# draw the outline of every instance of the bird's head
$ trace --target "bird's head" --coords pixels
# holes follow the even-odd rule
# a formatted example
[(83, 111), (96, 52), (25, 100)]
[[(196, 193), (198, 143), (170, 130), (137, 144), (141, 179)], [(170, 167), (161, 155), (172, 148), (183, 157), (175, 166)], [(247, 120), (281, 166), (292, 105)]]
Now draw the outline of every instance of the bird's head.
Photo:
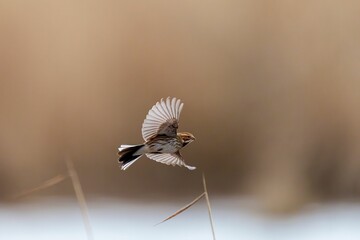
[(183, 146), (185, 146), (190, 143), (194, 141), (195, 139), (194, 135), (190, 133), (186, 132), (181, 132), (177, 134), (179, 135), (178, 136), (182, 139), (183, 143)]

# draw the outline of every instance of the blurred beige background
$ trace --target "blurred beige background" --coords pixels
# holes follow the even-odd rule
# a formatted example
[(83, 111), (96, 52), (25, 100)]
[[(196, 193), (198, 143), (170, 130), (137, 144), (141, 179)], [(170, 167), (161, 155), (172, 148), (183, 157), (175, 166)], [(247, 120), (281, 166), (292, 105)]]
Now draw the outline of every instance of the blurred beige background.
[[(87, 196), (116, 196), (124, 198), (144, 198), (193, 196), (201, 191), (201, 173), (206, 172), (209, 190), (212, 194), (225, 196), (240, 194), (255, 196), (272, 209), (294, 208), (310, 201), (347, 200), (358, 199), (360, 191), (360, 14), (359, 1), (109, 1), (92, 0), (88, 1), (54, 1), (0, 0), (0, 196), (4, 197), (32, 187), (66, 170), (64, 159), (68, 157), (74, 161)], [(184, 168), (165, 166), (143, 158), (123, 173), (117, 165), (117, 146), (142, 142), (140, 128), (147, 112), (156, 101), (166, 96), (176, 96), (186, 103), (182, 113), (180, 130), (192, 132), (198, 139), (183, 151), (187, 162), (199, 168), (192, 173)], [(54, 195), (73, 194), (69, 181), (37, 194)]]

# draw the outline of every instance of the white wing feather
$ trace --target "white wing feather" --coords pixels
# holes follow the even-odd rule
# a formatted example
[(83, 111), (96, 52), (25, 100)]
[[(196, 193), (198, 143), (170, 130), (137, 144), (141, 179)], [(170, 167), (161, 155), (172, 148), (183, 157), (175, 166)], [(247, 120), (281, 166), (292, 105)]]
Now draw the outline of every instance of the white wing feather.
[(181, 158), (181, 157), (175, 154), (164, 153), (162, 154), (153, 154), (149, 153), (145, 155), (151, 159), (164, 164), (175, 166), (175, 165), (182, 166), (183, 166), (189, 169), (190, 170), (195, 170), (196, 168), (197, 167), (187, 165)]
[(143, 123), (142, 128), (142, 135), (145, 141), (149, 140), (153, 136), (157, 134), (160, 126), (168, 121), (168, 120), (175, 119), (179, 122), (180, 113), (182, 109), (183, 105), (180, 99), (172, 98), (168, 97), (166, 100), (162, 99), (153, 106), (149, 111)]

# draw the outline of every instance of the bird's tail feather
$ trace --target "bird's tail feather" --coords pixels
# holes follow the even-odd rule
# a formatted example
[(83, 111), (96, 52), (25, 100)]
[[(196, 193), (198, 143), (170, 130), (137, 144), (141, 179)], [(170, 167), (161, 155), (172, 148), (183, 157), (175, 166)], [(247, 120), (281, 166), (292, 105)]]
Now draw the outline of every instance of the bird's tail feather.
[(143, 154), (141, 150), (144, 146), (143, 144), (139, 145), (122, 145), (118, 148), (119, 150), (118, 155), (120, 156), (119, 159), (119, 163), (121, 163), (121, 169), (124, 170), (125, 170), (138, 159), (143, 155), (141, 154)]

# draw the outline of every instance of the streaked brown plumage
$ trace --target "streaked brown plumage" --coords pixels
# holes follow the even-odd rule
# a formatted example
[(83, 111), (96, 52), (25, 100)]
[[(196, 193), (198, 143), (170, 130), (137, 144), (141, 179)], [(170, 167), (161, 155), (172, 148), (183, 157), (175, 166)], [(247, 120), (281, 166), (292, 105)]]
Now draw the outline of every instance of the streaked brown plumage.
[(156, 103), (148, 113), (142, 127), (142, 133), (145, 143), (140, 145), (121, 145), (119, 148), (119, 163), (121, 163), (121, 169), (125, 170), (144, 154), (149, 158), (158, 162), (170, 165), (175, 165), (184, 166), (191, 170), (196, 168), (185, 164), (183, 157), (180, 153), (180, 149), (184, 147), (191, 142), (195, 140), (195, 138), (191, 133), (185, 132), (181, 132), (177, 133), (180, 115), (183, 105), (179, 99), (169, 97), (165, 100), (161, 99), (161, 101)]

